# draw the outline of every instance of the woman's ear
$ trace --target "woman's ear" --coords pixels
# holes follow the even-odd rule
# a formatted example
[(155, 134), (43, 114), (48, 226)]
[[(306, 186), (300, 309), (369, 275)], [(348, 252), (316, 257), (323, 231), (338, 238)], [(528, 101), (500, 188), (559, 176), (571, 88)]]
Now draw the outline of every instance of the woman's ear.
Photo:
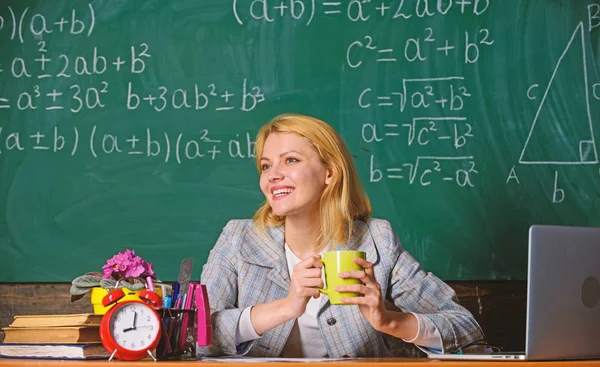
[(328, 168), (326, 172), (325, 183), (327, 185), (328, 185), (332, 182), (333, 178), (333, 170)]

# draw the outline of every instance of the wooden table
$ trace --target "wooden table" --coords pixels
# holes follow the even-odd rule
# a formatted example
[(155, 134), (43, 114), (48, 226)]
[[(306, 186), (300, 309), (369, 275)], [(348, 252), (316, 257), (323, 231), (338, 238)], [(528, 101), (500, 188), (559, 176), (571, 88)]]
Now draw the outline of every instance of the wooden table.
[(179, 367), (189, 366), (214, 367), (249, 367), (271, 367), (275, 366), (296, 367), (330, 367), (357, 366), (363, 364), (370, 367), (430, 367), (487, 366), (500, 367), (511, 366), (515, 367), (522, 366), (534, 366), (538, 367), (547, 366), (557, 367), (562, 366), (570, 366), (583, 367), (600, 366), (600, 360), (574, 361), (543, 361), (539, 362), (517, 361), (441, 361), (433, 359), (418, 359), (412, 358), (408, 359), (396, 358), (383, 359), (379, 358), (362, 358), (345, 361), (319, 362), (287, 362), (279, 363), (271, 362), (245, 363), (241, 362), (235, 363), (222, 363), (211, 361), (163, 361), (155, 362), (148, 360), (129, 362), (115, 360), (110, 362), (105, 360), (85, 361), (40, 360), (28, 359), (0, 359), (0, 367), (24, 366), (29, 367), (41, 366), (60, 367), (111, 367), (128, 365), (134, 367), (153, 367), (158, 363), (162, 366)]

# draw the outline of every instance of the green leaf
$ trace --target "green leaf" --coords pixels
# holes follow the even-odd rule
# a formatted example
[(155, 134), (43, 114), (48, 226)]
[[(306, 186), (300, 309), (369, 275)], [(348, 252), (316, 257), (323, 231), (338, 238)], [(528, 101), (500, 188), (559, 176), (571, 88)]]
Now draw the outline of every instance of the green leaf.
[(102, 278), (102, 276), (85, 274), (76, 278), (72, 281), (72, 285), (83, 288), (88, 288), (100, 286)]
[(109, 290), (115, 289), (116, 284), (116, 280), (115, 280), (111, 278), (110, 278), (101, 279), (101, 280), (99, 285), (103, 288)]
[(84, 297), (84, 295), (92, 288), (84, 287), (80, 287), (76, 285), (72, 285), (70, 289), (70, 301), (73, 302), (78, 300)]
[(133, 291), (146, 288), (145, 283), (141, 282), (131, 282), (131, 283), (125, 280), (122, 280), (119, 284), (120, 287), (128, 288), (129, 290), (133, 290)]
[(71, 294), (70, 299), (71, 302), (74, 302), (84, 297), (84, 294), (75, 295)]

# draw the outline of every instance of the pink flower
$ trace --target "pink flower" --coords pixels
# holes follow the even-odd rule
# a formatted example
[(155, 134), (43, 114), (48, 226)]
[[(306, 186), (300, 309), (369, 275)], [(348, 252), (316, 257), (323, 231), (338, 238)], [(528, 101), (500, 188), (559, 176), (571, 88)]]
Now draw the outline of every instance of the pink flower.
[(144, 272), (144, 268), (141, 266), (135, 265), (137, 266), (133, 266), (129, 269), (128, 270), (126, 274), (127, 277), (139, 277)]
[(102, 277), (104, 279), (109, 278), (111, 277), (113, 272), (111, 267), (107, 267), (109, 268), (105, 268)]
[(103, 278), (111, 278), (118, 280), (125, 278), (145, 276), (150, 276), (155, 277), (155, 274), (152, 268), (153, 265), (147, 262), (140, 257), (135, 255), (134, 250), (125, 249), (127, 250), (118, 253), (108, 260), (104, 266), (103, 264)]
[(155, 274), (153, 270), (153, 264), (147, 263), (146, 261), (142, 260), (142, 264), (145, 269), (145, 272), (141, 275), (144, 276), (150, 276), (154, 278), (155, 278)]

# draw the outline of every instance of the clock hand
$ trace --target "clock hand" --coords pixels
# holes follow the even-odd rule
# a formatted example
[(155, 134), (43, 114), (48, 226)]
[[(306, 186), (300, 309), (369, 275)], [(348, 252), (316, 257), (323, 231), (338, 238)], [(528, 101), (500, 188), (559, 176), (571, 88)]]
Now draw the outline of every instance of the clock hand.
[(124, 329), (123, 332), (126, 332), (137, 329), (136, 328), (137, 314), (138, 313), (134, 311), (134, 315), (132, 323), (132, 326), (129, 328)]

